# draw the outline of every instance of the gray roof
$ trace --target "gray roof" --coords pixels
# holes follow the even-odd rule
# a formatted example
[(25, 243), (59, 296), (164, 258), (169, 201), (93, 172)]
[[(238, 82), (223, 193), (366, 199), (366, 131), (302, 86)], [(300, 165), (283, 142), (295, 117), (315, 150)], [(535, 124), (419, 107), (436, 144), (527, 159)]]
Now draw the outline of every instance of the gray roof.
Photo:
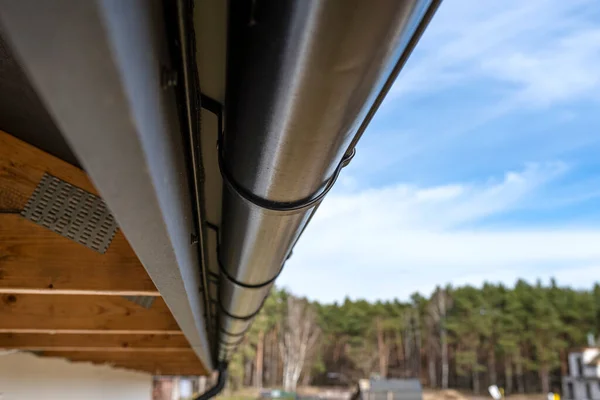
[(415, 392), (421, 392), (422, 388), (420, 383), (418, 379), (388, 379), (384, 380), (370, 380), (370, 392), (383, 392), (394, 391), (392, 392), (401, 391), (406, 392), (410, 391)]

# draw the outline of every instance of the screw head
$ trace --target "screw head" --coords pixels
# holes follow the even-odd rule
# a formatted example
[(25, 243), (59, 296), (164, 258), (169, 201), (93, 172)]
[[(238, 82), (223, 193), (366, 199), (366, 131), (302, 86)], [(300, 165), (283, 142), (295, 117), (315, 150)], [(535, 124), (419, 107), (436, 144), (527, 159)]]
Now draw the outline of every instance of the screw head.
[(166, 67), (163, 67), (161, 71), (161, 85), (163, 89), (167, 89), (171, 87), (175, 87), (177, 84), (178, 79), (177, 73), (176, 71)]

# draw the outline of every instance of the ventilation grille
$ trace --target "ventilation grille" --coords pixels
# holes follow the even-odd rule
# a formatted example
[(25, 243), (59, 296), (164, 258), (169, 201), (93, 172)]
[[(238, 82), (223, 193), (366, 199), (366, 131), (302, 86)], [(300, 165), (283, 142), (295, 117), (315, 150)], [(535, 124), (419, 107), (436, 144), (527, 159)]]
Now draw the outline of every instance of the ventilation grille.
[(118, 227), (115, 220), (102, 199), (49, 174), (45, 174), (27, 203), (22, 213), (24, 217), (61, 235), (88, 247), (100, 253), (105, 253)]

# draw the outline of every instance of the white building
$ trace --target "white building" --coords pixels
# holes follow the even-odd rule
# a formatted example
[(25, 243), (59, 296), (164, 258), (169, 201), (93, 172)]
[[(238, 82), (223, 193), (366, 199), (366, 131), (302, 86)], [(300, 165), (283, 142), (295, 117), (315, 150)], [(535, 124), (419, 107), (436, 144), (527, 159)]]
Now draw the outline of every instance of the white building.
[(152, 375), (113, 367), (82, 362), (74, 363), (64, 359), (40, 357), (30, 353), (13, 352), (0, 354), (0, 400), (21, 400), (36, 399), (59, 400), (78, 400), (82, 399), (91, 400), (152, 400)]
[(570, 352), (568, 358), (569, 376), (565, 376), (562, 381), (564, 398), (571, 400), (600, 400), (600, 348), (594, 347), (589, 347), (578, 351)]

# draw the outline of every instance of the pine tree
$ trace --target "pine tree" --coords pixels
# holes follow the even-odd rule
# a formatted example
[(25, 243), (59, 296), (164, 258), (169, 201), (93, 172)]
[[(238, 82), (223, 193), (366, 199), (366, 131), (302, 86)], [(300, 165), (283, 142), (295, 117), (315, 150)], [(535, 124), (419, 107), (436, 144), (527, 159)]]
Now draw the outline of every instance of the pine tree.
[[(569, 348), (585, 346), (588, 333), (598, 334), (600, 327), (600, 285), (596, 285), (590, 292), (561, 287), (553, 280), (547, 285), (518, 281), (512, 289), (501, 285), (484, 284), (480, 289), (472, 286), (437, 288), (428, 298), (415, 293), (408, 302), (392, 301), (371, 302), (346, 299), (341, 303), (328, 304), (306, 303), (314, 312), (316, 324), (321, 333), (311, 352), (307, 351), (300, 375), (303, 383), (337, 384), (350, 385), (358, 379), (378, 375), (392, 377), (417, 377), (432, 385), (465, 388), (467, 384), (476, 393), (484, 383), (504, 385), (506, 392), (535, 392), (551, 390), (553, 380), (567, 371), (566, 358)], [(230, 385), (239, 387), (244, 384), (279, 386), (283, 384), (284, 362), (278, 340), (295, 321), (287, 320), (286, 305), (290, 293), (274, 289), (230, 364)], [(337, 377), (332, 383), (330, 375)]]

